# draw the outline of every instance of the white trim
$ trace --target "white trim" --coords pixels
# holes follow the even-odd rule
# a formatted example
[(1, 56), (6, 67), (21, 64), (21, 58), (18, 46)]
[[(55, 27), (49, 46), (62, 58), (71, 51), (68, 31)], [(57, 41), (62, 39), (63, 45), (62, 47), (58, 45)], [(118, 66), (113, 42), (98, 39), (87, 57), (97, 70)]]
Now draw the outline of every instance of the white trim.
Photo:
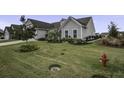
[(83, 39), (83, 28), (81, 26), (81, 39)]
[[(71, 18), (72, 22), (73, 21), (80, 26), (82, 26), (82, 24), (81, 24), (72, 17)], [(60, 28), (60, 29), (64, 27), (69, 21), (69, 17), (64, 24), (63, 22), (63, 24)]]
[(73, 18), (71, 18), (74, 22), (81, 26), (83, 25), (81, 24)]

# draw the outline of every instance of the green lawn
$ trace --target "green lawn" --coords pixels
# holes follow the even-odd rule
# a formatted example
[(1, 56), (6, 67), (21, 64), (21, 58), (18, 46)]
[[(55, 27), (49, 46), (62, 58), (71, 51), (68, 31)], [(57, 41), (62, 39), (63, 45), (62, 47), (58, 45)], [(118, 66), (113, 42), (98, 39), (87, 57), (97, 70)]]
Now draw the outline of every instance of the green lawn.
[[(93, 44), (81, 45), (72, 45), (67, 43), (63, 43), (57, 44), (58, 43), (52, 44), (54, 43), (48, 43), (44, 41), (38, 41), (36, 42), (31, 42), (39, 45), (40, 49), (36, 51), (25, 53), (21, 53), (17, 51), (18, 47), (22, 44), (13, 45), (9, 46), (0, 47), (0, 77), (90, 77), (95, 74), (100, 74), (104, 75), (108, 77), (113, 73), (113, 77), (124, 77), (124, 49), (118, 48), (114, 48), (102, 46), (98, 45), (94, 43)], [(107, 69), (103, 68), (99, 62), (99, 58), (102, 52), (108, 53), (107, 54), (109, 58), (109, 63)], [(56, 72), (49, 71), (49, 65), (51, 65), (52, 64), (60, 64), (61, 66), (61, 70)], [(64, 55), (61, 55), (61, 53), (64, 53)]]

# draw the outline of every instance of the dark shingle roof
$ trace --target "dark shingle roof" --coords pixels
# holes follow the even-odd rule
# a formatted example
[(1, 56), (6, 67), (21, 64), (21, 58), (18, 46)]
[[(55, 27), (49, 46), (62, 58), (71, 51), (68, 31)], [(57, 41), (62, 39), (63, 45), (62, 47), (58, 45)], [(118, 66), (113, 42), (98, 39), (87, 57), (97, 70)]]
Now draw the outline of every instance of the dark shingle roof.
[(22, 30), (23, 26), (22, 28), (22, 25), (13, 24), (10, 26), (14, 28), (14, 30)]
[(27, 19), (30, 20), (34, 27), (36, 28), (40, 28), (47, 29), (51, 28), (51, 24), (49, 23), (44, 22), (32, 19)]
[[(53, 28), (57, 28), (57, 30), (60, 26), (60, 22), (48, 23), (45, 22), (32, 19), (27, 19), (31, 21), (35, 28), (49, 29)], [(85, 17), (87, 18), (83, 18), (75, 19), (74, 17), (75, 20), (79, 22), (79, 23), (83, 25), (87, 25), (90, 20), (92, 17)], [(68, 19), (63, 19), (66, 20)]]
[(0, 33), (3, 33), (3, 31), (4, 30), (0, 29)]
[(13, 29), (12, 31), (11, 27), (6, 26), (4, 30), (5, 33), (6, 28), (8, 32), (13, 33)]
[(86, 18), (82, 18), (76, 19), (76, 20), (83, 25), (87, 25), (90, 20), (92, 17), (84, 17)]
[(57, 30), (60, 26), (60, 22), (53, 22), (55, 23), (51, 23), (51, 28), (57, 28)]

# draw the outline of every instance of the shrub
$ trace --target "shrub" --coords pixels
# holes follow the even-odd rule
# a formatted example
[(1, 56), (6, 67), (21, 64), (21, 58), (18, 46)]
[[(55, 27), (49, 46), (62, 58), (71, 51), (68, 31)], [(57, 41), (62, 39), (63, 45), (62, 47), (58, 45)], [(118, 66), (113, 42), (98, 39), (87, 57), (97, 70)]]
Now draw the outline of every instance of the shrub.
[(68, 41), (66, 42), (71, 42), (72, 40), (72, 39), (69, 35), (69, 37), (62, 38), (62, 41), (64, 42)]
[(80, 39), (73, 39), (73, 43), (76, 44), (82, 44), (82, 40)]
[(120, 41), (122, 45), (123, 47), (124, 45), (124, 39), (121, 39)]
[(114, 38), (109, 36), (109, 37), (102, 38), (99, 42), (100, 44), (108, 46), (119, 47), (123, 47), (124, 45), (124, 40), (122, 39)]
[(62, 43), (64, 41), (60, 40), (51, 40), (47, 39), (48, 42), (51, 43)]
[(48, 32), (47, 41), (53, 43), (61, 43), (62, 42), (60, 38), (60, 32), (57, 31), (57, 29), (53, 29), (49, 31)]
[(73, 39), (71, 38), (69, 38), (67, 39), (68, 43), (73, 43)]
[(109, 44), (108, 40), (104, 39), (102, 39), (101, 43), (104, 45), (109, 45)]
[(38, 41), (45, 41), (47, 39), (43, 38), (39, 38)]
[(2, 39), (4, 39), (3, 35), (1, 38)]
[(28, 52), (36, 50), (40, 49), (39, 48), (37, 45), (31, 44), (27, 44), (25, 45), (21, 45), (19, 49), (21, 53), (22, 52)]
[(80, 39), (70, 39), (68, 42), (75, 45), (79, 45), (83, 43), (84, 42)]
[(67, 41), (67, 38), (63, 38), (62, 41), (65, 42)]

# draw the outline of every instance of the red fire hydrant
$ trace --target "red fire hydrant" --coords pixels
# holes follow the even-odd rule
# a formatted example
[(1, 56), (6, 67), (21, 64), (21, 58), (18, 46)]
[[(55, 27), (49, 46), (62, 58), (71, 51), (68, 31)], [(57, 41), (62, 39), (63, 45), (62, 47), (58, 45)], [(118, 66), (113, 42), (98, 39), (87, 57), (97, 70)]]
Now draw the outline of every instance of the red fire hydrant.
[(104, 53), (103, 53), (100, 58), (100, 62), (102, 63), (103, 67), (106, 67), (107, 65), (108, 59), (106, 54)]

